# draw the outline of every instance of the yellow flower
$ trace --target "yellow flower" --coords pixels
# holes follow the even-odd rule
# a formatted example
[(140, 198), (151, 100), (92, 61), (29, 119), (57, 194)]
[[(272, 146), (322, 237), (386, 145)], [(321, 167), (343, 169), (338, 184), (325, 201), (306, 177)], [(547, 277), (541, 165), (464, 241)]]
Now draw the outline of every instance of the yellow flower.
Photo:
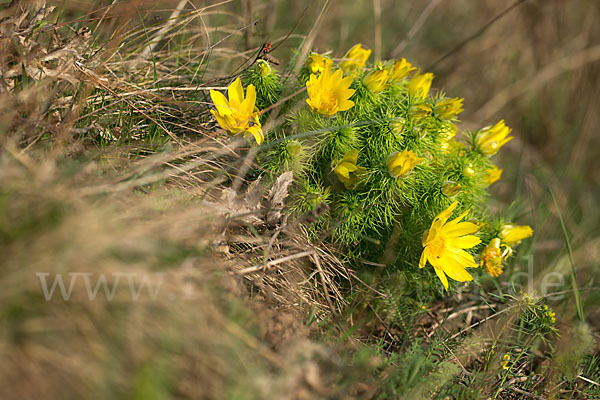
[(555, 312), (554, 312), (546, 305), (544, 305), (543, 308), (544, 312), (544, 316), (552, 323), (556, 323), (556, 321)]
[(364, 48), (361, 44), (357, 44), (346, 52), (340, 65), (341, 68), (345, 74), (355, 73), (357, 69), (364, 67), (372, 51), (370, 49)]
[(436, 116), (443, 120), (450, 120), (463, 111), (463, 105), (464, 99), (456, 97), (456, 98), (442, 100), (436, 103), (434, 108), (434, 112)]
[(518, 244), (524, 239), (531, 237), (533, 233), (533, 231), (531, 227), (527, 225), (519, 226), (512, 224), (503, 224), (500, 229), (499, 236), (502, 240), (502, 242), (510, 246), (513, 245)]
[(486, 270), (491, 277), (495, 278), (499, 276), (503, 273), (503, 268), (502, 264), (497, 264), (499, 265), (488, 265), (486, 266)]
[(502, 120), (492, 127), (485, 127), (478, 132), (475, 137), (475, 147), (483, 154), (487, 156), (493, 155), (505, 144), (514, 138), (512, 137), (507, 137), (512, 130), (505, 124), (504, 120)]
[(331, 165), (334, 172), (338, 178), (344, 185), (346, 189), (350, 189), (358, 183), (362, 174), (366, 172), (366, 168), (362, 167), (356, 165), (358, 156), (358, 150), (355, 149), (348, 152), (339, 160), (333, 160)]
[(475, 246), (482, 241), (472, 233), (479, 231), (479, 225), (471, 222), (459, 222), (469, 213), (469, 209), (452, 221), (447, 222), (459, 202), (455, 202), (434, 219), (429, 230), (424, 231), (422, 243), (424, 247), (419, 264), (419, 268), (424, 268), (427, 262), (431, 264), (446, 290), (448, 289), (447, 275), (452, 279), (461, 282), (470, 281), (474, 278), (465, 269), (478, 267), (472, 256), (464, 250)]
[(255, 106), (256, 96), (256, 90), (253, 84), (248, 85), (245, 98), (244, 91), (239, 76), (228, 88), (228, 100), (220, 91), (210, 90), (210, 96), (217, 110), (211, 110), (217, 121), (222, 128), (232, 134), (252, 134), (259, 145), (263, 142), (264, 137), (258, 117), (258, 110)]
[(492, 166), (487, 172), (486, 176), (484, 178), (484, 182), (489, 185), (490, 185), (494, 183), (500, 179), (502, 174), (503, 170), (495, 166)]
[(494, 238), (487, 244), (482, 253), (480, 263), (481, 267), (485, 266), (488, 273), (495, 278), (502, 274), (503, 270), (502, 261), (509, 257), (512, 253), (511, 248), (505, 245), (503, 247), (499, 238)]
[(354, 102), (348, 99), (354, 94), (355, 90), (349, 88), (352, 82), (352, 77), (343, 78), (343, 74), (341, 70), (337, 70), (332, 76), (331, 69), (327, 68), (318, 77), (312, 73), (306, 86), (309, 97), (306, 101), (313, 111), (326, 115), (333, 115), (339, 111), (345, 111), (354, 106)]
[(268, 62), (264, 60), (257, 60), (256, 70), (261, 77), (264, 78), (271, 74), (271, 68)]
[(389, 155), (387, 159), (387, 166), (389, 174), (394, 178), (404, 178), (409, 175), (416, 165), (420, 164), (425, 158), (417, 157), (413, 151), (409, 150), (405, 150), (401, 152), (395, 152)]
[(407, 62), (403, 57), (401, 60), (396, 61), (392, 64), (391, 62), (386, 64), (385, 68), (389, 71), (390, 74), (389, 79), (391, 83), (397, 83), (408, 76), (412, 72), (417, 68), (412, 67), (411, 63)]
[(317, 53), (312, 53), (307, 60), (306, 65), (310, 73), (317, 75), (321, 73), (332, 66), (332, 60), (329, 58), (324, 56)]
[(369, 91), (375, 94), (382, 92), (388, 85), (389, 72), (384, 69), (375, 69), (366, 75), (363, 80), (363, 85), (366, 86)]
[(416, 104), (411, 106), (408, 111), (408, 115), (410, 116), (417, 121), (421, 121), (426, 118), (430, 116), (432, 112), (432, 106), (429, 104), (424, 104)]
[(509, 354), (507, 354), (509, 353), (505, 354), (503, 358), (502, 367), (504, 370), (508, 370), (510, 367), (508, 365), (510, 361), (511, 358)]
[(426, 98), (430, 89), (434, 76), (432, 73), (421, 74), (419, 69), (413, 76), (410, 80), (408, 86), (408, 90), (409, 96), (418, 99), (422, 100)]

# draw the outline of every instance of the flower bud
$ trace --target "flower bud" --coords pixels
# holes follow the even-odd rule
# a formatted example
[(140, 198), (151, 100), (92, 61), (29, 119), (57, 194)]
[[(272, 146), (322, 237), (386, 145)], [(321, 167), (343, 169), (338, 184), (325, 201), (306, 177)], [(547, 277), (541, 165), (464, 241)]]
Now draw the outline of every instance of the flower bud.
[(389, 127), (392, 133), (399, 136), (403, 135), (406, 124), (406, 120), (404, 118), (400, 117), (395, 119), (390, 122)]
[(306, 199), (307, 203), (312, 207), (316, 207), (321, 201), (321, 195), (317, 192), (311, 192), (307, 194)]
[(370, 72), (364, 77), (363, 81), (363, 85), (373, 94), (377, 94), (383, 91), (388, 85), (389, 72), (384, 69), (377, 69)]
[(312, 53), (306, 61), (306, 65), (310, 73), (317, 75), (321, 73), (332, 66), (332, 60), (329, 58), (324, 56), (317, 53)]
[(441, 190), (443, 194), (447, 197), (451, 198), (455, 196), (459, 193), (461, 189), (461, 185), (459, 183), (451, 181), (446, 181), (442, 184), (442, 188)]
[(495, 166), (492, 166), (492, 168), (488, 170), (485, 177), (484, 178), (484, 182), (489, 185), (493, 184), (494, 183), (500, 179), (502, 174), (503, 170)]
[(498, 236), (502, 239), (502, 242), (510, 246), (511, 245), (519, 244), (522, 240), (530, 237), (533, 235), (533, 231), (531, 227), (527, 225), (519, 226), (509, 223), (501, 226), (500, 231)]
[(343, 58), (343, 60), (340, 64), (340, 68), (342, 69), (345, 74), (355, 73), (357, 69), (361, 68), (365, 66), (366, 62), (370, 56), (372, 51), (370, 49), (364, 48), (361, 44), (357, 44), (347, 51)]
[(299, 155), (302, 149), (302, 146), (298, 141), (294, 140), (290, 140), (286, 145), (286, 150), (289, 155), (293, 158)]
[(339, 160), (333, 160), (331, 165), (334, 173), (347, 189), (353, 188), (360, 180), (361, 175), (367, 171), (365, 167), (356, 166), (359, 152), (355, 149), (348, 152)]
[(502, 120), (492, 127), (486, 127), (477, 132), (474, 140), (475, 148), (483, 154), (487, 156), (491, 156), (497, 153), (500, 148), (509, 141), (513, 139), (513, 137), (508, 137), (511, 130), (507, 125), (506, 127), (504, 120)]
[(387, 165), (388, 171), (391, 177), (396, 178), (404, 178), (408, 176), (412, 171), (416, 165), (420, 164), (425, 158), (417, 157), (413, 151), (409, 150), (405, 150), (401, 152), (395, 152), (389, 155), (387, 159)]
[(408, 87), (408, 93), (410, 97), (420, 100), (424, 100), (427, 96), (431, 86), (434, 75), (430, 73), (421, 74), (419, 69), (413, 76), (409, 82)]
[(443, 120), (449, 120), (453, 118), (463, 111), (463, 107), (462, 109), (464, 99), (458, 98), (453, 98), (442, 100), (437, 102), (434, 108), (434, 114), (439, 118)]
[(391, 83), (397, 83), (408, 76), (412, 72), (417, 68), (412, 67), (411, 63), (407, 62), (403, 57), (402, 59), (394, 62), (394, 63), (390, 62), (385, 65), (385, 69), (389, 71), (389, 79)]
[(412, 118), (417, 121), (421, 121), (426, 118), (430, 116), (432, 112), (432, 106), (429, 104), (416, 104), (412, 106), (411, 106), (408, 111), (408, 115)]
[(268, 62), (264, 60), (257, 60), (256, 70), (261, 77), (264, 78), (271, 74), (272, 71), (270, 66)]

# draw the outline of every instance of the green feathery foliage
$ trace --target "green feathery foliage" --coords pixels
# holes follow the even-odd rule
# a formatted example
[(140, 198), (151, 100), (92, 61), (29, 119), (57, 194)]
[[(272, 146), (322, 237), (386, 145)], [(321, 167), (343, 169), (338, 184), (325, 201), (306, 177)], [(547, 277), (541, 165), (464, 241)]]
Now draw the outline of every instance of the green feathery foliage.
[[(494, 181), (493, 172), (498, 171), (489, 158), (510, 138), (506, 137), (510, 131), (502, 121), (494, 126), (465, 134), (466, 142), (455, 141), (457, 116), (462, 110), (462, 99), (447, 97), (442, 91), (431, 97), (428, 92), (434, 75), (416, 73), (409, 78), (414, 68), (406, 61), (379, 63), (364, 69), (364, 63), (345, 76), (326, 58), (313, 53), (296, 77), (296, 86), (289, 89), (290, 93), (301, 91), (304, 84), (308, 90), (308, 104), (283, 104), (288, 111), (285, 123), (270, 131), (259, 157), (260, 164), (274, 179), (285, 171), (293, 171), (295, 180), (290, 196), (291, 210), (298, 216), (325, 205), (328, 212), (322, 213), (311, 228), (316, 238), (318, 232), (331, 232), (331, 240), (339, 246), (351, 261), (364, 259), (383, 264), (402, 273), (410, 286), (428, 287), (437, 293), (441, 286), (433, 284), (437, 279), (430, 269), (419, 271), (417, 267), (423, 251), (422, 237), (438, 214), (456, 202), (456, 212), (472, 211), (465, 218), (481, 227), (479, 236), (489, 241), (499, 233), (498, 224), (488, 218), (486, 205), (487, 189)], [(258, 109), (271, 106), (279, 100), (282, 92), (280, 80), (275, 70), (265, 60), (260, 60), (244, 74), (244, 84), (256, 87)], [(496, 268), (491, 274), (497, 276), (502, 270), (502, 261), (513, 252), (506, 242), (494, 249), (474, 244), (466, 248), (475, 256), (484, 250), (482, 264)], [(391, 250), (392, 257), (384, 257), (385, 249)]]
[[(268, 131), (258, 156), (262, 169), (273, 179), (286, 171), (294, 171), (294, 181), (289, 198), (290, 210), (298, 216), (319, 209), (326, 209), (310, 227), (314, 237), (322, 237), (322, 232), (330, 232), (330, 238), (351, 261), (367, 260), (386, 265), (388, 270), (402, 273), (408, 287), (424, 293), (442, 293), (436, 274), (448, 290), (445, 274), (458, 281), (473, 280), (463, 267), (477, 267), (474, 257), (480, 256), (482, 264), (494, 278), (502, 273), (503, 263), (512, 253), (512, 246), (531, 234), (523, 235), (515, 240), (493, 240), (503, 228), (487, 212), (487, 189), (502, 173), (489, 159), (509, 139), (510, 130), (503, 122), (472, 132), (464, 132), (464, 141), (456, 141), (458, 116), (462, 109), (462, 99), (448, 97), (441, 91), (434, 95), (429, 94), (433, 74), (417, 72), (410, 76), (415, 68), (405, 60), (370, 65), (358, 60), (351, 66), (344, 61), (338, 69), (329, 58), (312, 53), (295, 79), (285, 79), (293, 85), (285, 89), (285, 93), (301, 93), (305, 85), (309, 98), (282, 98), (282, 80), (266, 60), (259, 60), (243, 74), (244, 86), (256, 89), (256, 111), (265, 122), (270, 107), (278, 102), (286, 112), (285, 122)], [(446, 209), (448, 214), (442, 219), (450, 221), (453, 209), (466, 221), (457, 232), (446, 235), (439, 226), (426, 238), (433, 220)], [(356, 58), (368, 58), (370, 51), (353, 48)], [(256, 128), (241, 121), (233, 133)], [(433, 259), (435, 268), (418, 269), (429, 264)], [(420, 263), (426, 245), (429, 250)]]

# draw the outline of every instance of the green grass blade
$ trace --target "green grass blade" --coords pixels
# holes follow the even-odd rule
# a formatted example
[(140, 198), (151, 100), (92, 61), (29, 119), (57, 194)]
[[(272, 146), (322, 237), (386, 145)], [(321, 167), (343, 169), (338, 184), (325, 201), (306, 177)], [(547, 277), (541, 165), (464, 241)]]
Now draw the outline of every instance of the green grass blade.
[(584, 321), (584, 313), (577, 281), (575, 266), (573, 255), (573, 253), (565, 224), (559, 207), (555, 197), (554, 193), (549, 186), (549, 190), (551, 195), (558, 214), (562, 229), (566, 244), (570, 262), (571, 268), (572, 282), (573, 288), (576, 304), (578, 316), (581, 321)]

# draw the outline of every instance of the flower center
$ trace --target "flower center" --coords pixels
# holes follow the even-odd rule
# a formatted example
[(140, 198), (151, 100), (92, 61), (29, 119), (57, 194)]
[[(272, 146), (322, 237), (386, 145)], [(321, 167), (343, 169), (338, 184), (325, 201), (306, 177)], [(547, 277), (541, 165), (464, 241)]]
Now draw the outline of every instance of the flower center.
[(490, 276), (494, 277), (494, 278), (499, 276), (502, 274), (503, 270), (501, 265), (498, 266), (494, 265), (487, 265), (486, 267), (486, 271), (488, 272)]
[(322, 110), (332, 114), (337, 110), (338, 106), (338, 101), (336, 96), (333, 91), (323, 91), (319, 99), (320, 107), (318, 107)]
[(242, 129), (246, 129), (254, 125), (253, 116), (254, 115), (251, 115), (239, 112), (236, 112), (233, 116), (236, 122), (236, 124), (235, 128)]
[(442, 254), (446, 247), (445, 241), (442, 237), (437, 237), (430, 241), (427, 246), (431, 254), (436, 258), (440, 258)]
[(502, 254), (500, 250), (500, 249), (495, 248), (493, 249), (489, 249), (485, 252), (484, 259), (485, 264), (489, 267), (493, 266), (494, 267), (498, 267), (502, 262)]

